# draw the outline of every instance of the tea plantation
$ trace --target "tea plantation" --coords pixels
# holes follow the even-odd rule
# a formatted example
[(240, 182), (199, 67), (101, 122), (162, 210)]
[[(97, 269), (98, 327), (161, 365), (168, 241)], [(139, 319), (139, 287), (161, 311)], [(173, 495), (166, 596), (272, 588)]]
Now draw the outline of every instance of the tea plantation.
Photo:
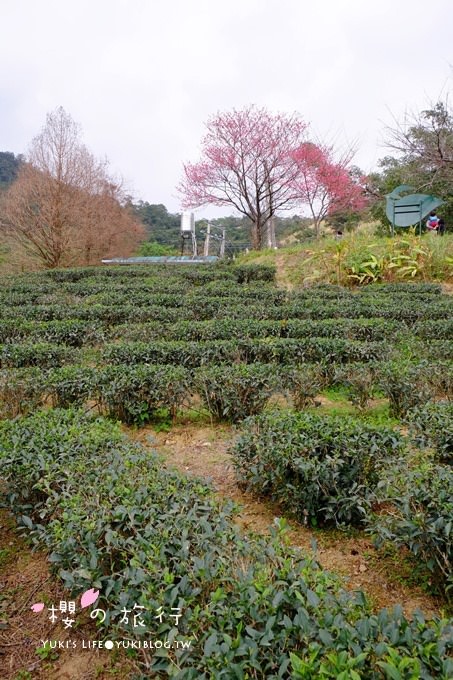
[[(453, 456), (453, 302), (436, 284), (383, 284), (352, 291), (328, 284), (290, 292), (276, 288), (271, 266), (221, 266), (194, 268), (155, 267), (61, 270), (4, 278), (0, 291), (0, 462), (4, 503), (14, 514), (24, 533), (48, 552), (52, 567), (73, 596), (91, 588), (100, 589), (99, 606), (108, 612), (97, 636), (112, 639), (141, 634), (118, 624), (121, 611), (143, 605), (144, 633), (172, 643), (141, 659), (144, 677), (196, 680), (224, 678), (453, 679), (453, 627), (451, 619), (425, 620), (421, 612), (407, 619), (400, 608), (374, 613), (362, 594), (344, 591), (338, 578), (287, 545), (282, 521), (267, 538), (243, 535), (234, 523), (234, 506), (217, 501), (204, 483), (168, 470), (159, 458), (124, 435), (119, 422), (136, 427), (170, 420), (196, 408), (214, 420), (235, 423), (239, 432), (230, 451), (240, 486), (280, 504), (282, 514), (322, 527), (354, 527), (406, 551), (431, 574), (434, 589), (448, 602), (452, 592)], [(325, 390), (341, 390), (354, 407), (354, 415), (325, 415), (317, 411), (316, 401)], [(179, 625), (151, 616), (157, 608), (181, 610)], [(190, 651), (172, 644), (179, 639), (191, 639)]]

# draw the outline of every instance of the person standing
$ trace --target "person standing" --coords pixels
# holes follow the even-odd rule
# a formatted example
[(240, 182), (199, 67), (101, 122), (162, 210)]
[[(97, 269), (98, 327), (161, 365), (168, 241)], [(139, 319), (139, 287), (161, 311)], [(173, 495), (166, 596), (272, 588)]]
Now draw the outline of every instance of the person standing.
[(439, 236), (443, 236), (445, 232), (445, 222), (443, 217), (440, 217), (438, 221), (438, 234)]

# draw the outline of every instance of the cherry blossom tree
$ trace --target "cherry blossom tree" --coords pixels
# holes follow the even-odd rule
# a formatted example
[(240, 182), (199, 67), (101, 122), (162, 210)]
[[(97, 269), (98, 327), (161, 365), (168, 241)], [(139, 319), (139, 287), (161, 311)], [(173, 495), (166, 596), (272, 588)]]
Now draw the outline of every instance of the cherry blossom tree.
[(340, 211), (358, 211), (364, 208), (366, 204), (363, 188), (354, 176), (350, 168), (350, 163), (353, 153), (349, 151), (338, 161), (334, 161), (334, 154), (332, 148), (315, 144), (310, 142), (305, 142), (292, 153), (298, 169), (293, 188), (299, 197), (300, 202), (308, 207), (314, 222), (316, 236), (319, 237), (321, 222), (328, 216)]
[(196, 163), (189, 163), (184, 166), (183, 178), (178, 188), (183, 200), (183, 208), (193, 208), (208, 204), (233, 208), (250, 220), (252, 247), (259, 250), (264, 243), (265, 231), (273, 216), (279, 211), (292, 208), (296, 203), (297, 195), (296, 179), (299, 172), (298, 163), (292, 152), (303, 144), (307, 126), (298, 115), (272, 114), (265, 109), (251, 106), (242, 110), (219, 113), (207, 121), (207, 135), (202, 140), (201, 159)]

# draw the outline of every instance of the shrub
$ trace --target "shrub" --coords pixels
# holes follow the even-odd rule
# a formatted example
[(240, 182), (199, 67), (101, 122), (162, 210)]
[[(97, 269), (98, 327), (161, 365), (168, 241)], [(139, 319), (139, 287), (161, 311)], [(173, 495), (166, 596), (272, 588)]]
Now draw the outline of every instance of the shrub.
[(436, 320), (423, 320), (416, 323), (413, 327), (412, 332), (419, 337), (428, 340), (438, 341), (451, 339), (453, 336), (453, 319), (438, 319)]
[(84, 403), (95, 395), (97, 380), (97, 370), (91, 367), (81, 366), (68, 366), (50, 371), (47, 377), (46, 384), (53, 406), (56, 407), (66, 408), (70, 406), (82, 406)]
[(422, 407), (413, 409), (406, 415), (408, 420), (412, 437), (417, 446), (424, 447), (431, 447), (435, 450), (437, 459), (443, 463), (453, 463), (453, 402), (429, 402)]
[(79, 320), (71, 319), (63, 320), (43, 322), (35, 324), (33, 330), (30, 334), (34, 339), (39, 341), (64, 345), (78, 348), (87, 345), (98, 344), (104, 342), (105, 334), (101, 324)]
[(36, 409), (44, 403), (45, 391), (45, 379), (41, 370), (34, 368), (25, 368), (27, 369), (7, 370), (0, 370), (0, 418), (14, 418), (21, 414), (26, 414)]
[(410, 409), (425, 404), (435, 395), (435, 388), (430, 381), (430, 371), (428, 362), (422, 362), (415, 364), (409, 362), (396, 361), (383, 363), (379, 366), (378, 377), (379, 387), (389, 399), (389, 414), (398, 418), (404, 417)]
[(247, 264), (243, 265), (237, 265), (233, 267), (233, 272), (236, 277), (237, 282), (241, 284), (245, 283), (249, 283), (252, 281), (266, 281), (270, 282), (274, 281), (276, 272), (276, 267), (262, 264)]
[(315, 398), (324, 386), (325, 382), (320, 366), (307, 364), (292, 368), (284, 367), (280, 374), (280, 378), (282, 385), (289, 393), (292, 399), (294, 409), (298, 410), (302, 410), (314, 404)]
[(211, 363), (231, 362), (241, 360), (242, 353), (236, 342), (230, 341), (210, 342), (157, 341), (148, 343), (133, 342), (105, 345), (102, 354), (102, 362), (116, 364), (169, 364), (182, 366), (190, 368)]
[(74, 362), (77, 357), (77, 352), (73, 348), (44, 342), (33, 344), (5, 344), (0, 347), (0, 365), (3, 367), (10, 367), (17, 368), (31, 366), (37, 366), (41, 368), (48, 368)]
[(191, 383), (188, 371), (182, 367), (151, 365), (139, 366), (112, 366), (100, 371), (98, 377), (97, 390), (99, 402), (101, 409), (110, 416), (120, 420), (127, 424), (142, 425), (155, 417), (157, 411), (161, 409), (169, 409), (172, 418), (188, 395)]
[(223, 366), (215, 366), (198, 370), (195, 379), (195, 388), (199, 393), (205, 406), (212, 415), (219, 420), (225, 420), (231, 422), (237, 422), (250, 415), (258, 413), (263, 409), (276, 386), (276, 379), (271, 366), (264, 365), (249, 365)]
[(453, 587), (453, 533), (452, 528), (453, 506), (453, 470), (450, 466), (426, 463), (419, 467), (408, 469), (407, 460), (402, 460), (399, 466), (393, 466), (386, 477), (379, 484), (378, 500), (388, 509), (375, 516), (370, 522), (370, 531), (376, 534), (378, 546), (389, 540), (397, 546), (404, 546), (431, 571), (438, 584), (448, 592)]
[(401, 436), (389, 429), (374, 427), (351, 418), (322, 416), (300, 413), (275, 413), (248, 419), (243, 424), (240, 437), (232, 449), (234, 465), (239, 479), (245, 486), (282, 504), (284, 508), (303, 520), (355, 524), (362, 523), (369, 504), (369, 497), (378, 482), (380, 469), (402, 448)]
[(343, 385), (347, 388), (349, 395), (349, 399), (353, 405), (357, 407), (360, 411), (364, 411), (372, 398), (375, 390), (375, 372), (369, 364), (362, 364), (356, 363), (343, 366), (338, 368), (335, 375), (335, 383)]

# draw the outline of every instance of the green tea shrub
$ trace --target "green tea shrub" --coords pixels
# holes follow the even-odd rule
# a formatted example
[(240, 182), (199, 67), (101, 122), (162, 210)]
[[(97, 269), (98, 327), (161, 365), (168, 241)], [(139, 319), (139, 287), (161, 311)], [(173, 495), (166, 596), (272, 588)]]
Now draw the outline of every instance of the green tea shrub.
[(207, 367), (197, 370), (195, 378), (195, 387), (208, 411), (217, 419), (232, 422), (238, 422), (246, 417), (262, 411), (276, 387), (277, 381), (272, 367), (267, 365), (253, 364), (249, 365), (217, 366)]
[(422, 320), (413, 325), (412, 331), (415, 335), (425, 340), (429, 340), (438, 341), (451, 339), (453, 336), (453, 319), (440, 319), (434, 320)]
[(45, 377), (40, 369), (36, 368), (26, 368), (24, 369), (16, 369), (0, 370), (0, 418), (14, 418), (19, 415), (26, 414), (35, 410), (44, 404), (45, 400)]
[(36, 366), (42, 368), (47, 368), (75, 362), (78, 355), (75, 349), (61, 345), (57, 345), (43, 342), (32, 344), (4, 344), (0, 346), (0, 363), (1, 367), (8, 367), (17, 368), (31, 366)]
[(29, 336), (35, 341), (66, 345), (66, 346), (79, 348), (86, 345), (100, 344), (104, 341), (105, 333), (102, 324), (74, 319), (67, 319), (44, 322), (39, 322), (34, 324)]
[(453, 402), (440, 401), (438, 402), (427, 402), (423, 407), (413, 409), (407, 413), (410, 430), (414, 443), (420, 447), (429, 447), (435, 450), (437, 460), (442, 463), (453, 464)]
[(349, 399), (352, 404), (357, 407), (360, 411), (364, 411), (368, 406), (370, 401), (373, 397), (376, 387), (376, 372), (374, 367), (370, 364), (351, 363), (345, 366), (338, 367), (334, 377), (335, 384), (344, 386), (348, 389)]
[(453, 340), (449, 339), (445, 339), (439, 342), (433, 343), (429, 348), (429, 355), (434, 359), (444, 360), (448, 360), (453, 361)]
[(252, 281), (258, 281), (273, 282), (275, 279), (276, 271), (276, 267), (270, 265), (258, 264), (246, 264), (242, 265), (235, 265), (232, 269), (238, 283), (240, 284), (249, 283)]
[(13, 342), (19, 342), (31, 334), (35, 325), (31, 322), (8, 319), (0, 320), (0, 343)]
[(188, 367), (190, 368), (212, 363), (220, 363), (238, 361), (244, 356), (243, 343), (239, 346), (233, 341), (205, 342), (187, 341), (157, 341), (148, 343), (133, 342), (105, 345), (102, 352), (102, 361), (111, 364), (169, 364)]
[(396, 296), (403, 294), (407, 294), (425, 297), (428, 295), (440, 295), (442, 292), (442, 285), (435, 283), (420, 283), (399, 282), (397, 283), (375, 284), (368, 285), (362, 292), (366, 294), (370, 292), (381, 294), (387, 294)]
[(74, 365), (50, 370), (46, 379), (46, 387), (52, 403), (53, 407), (67, 408), (71, 406), (81, 406), (90, 399), (95, 398), (98, 379), (98, 373), (96, 369), (88, 366), (78, 366)]
[(369, 531), (375, 534), (378, 546), (390, 541), (394, 545), (407, 548), (416, 558), (418, 563), (421, 563), (431, 571), (436, 582), (450, 597), (453, 585), (453, 468), (449, 466), (426, 462), (415, 468), (409, 466), (404, 458), (398, 466), (393, 466), (379, 484), (377, 498), (385, 508), (370, 521)]
[(404, 418), (409, 410), (417, 406), (422, 406), (435, 396), (436, 389), (430, 380), (430, 368), (428, 362), (413, 363), (404, 361), (394, 361), (380, 364), (378, 372), (378, 382), (380, 388), (389, 400), (389, 414), (397, 418)]
[(402, 449), (402, 437), (390, 429), (368, 425), (349, 417), (333, 417), (302, 413), (287, 413), (275, 412), (248, 419), (243, 423), (239, 438), (232, 449), (234, 465), (240, 482), (257, 493), (269, 496), (298, 518), (306, 521), (343, 523), (361, 525), (369, 506), (369, 499), (379, 480), (380, 470)]
[(97, 396), (101, 409), (111, 417), (131, 425), (142, 425), (152, 420), (159, 409), (168, 409), (172, 417), (190, 393), (191, 381), (189, 371), (179, 366), (138, 365), (136, 366), (110, 366), (99, 371), (97, 378)]
[(448, 362), (442, 361), (433, 362), (429, 361), (430, 375), (430, 383), (434, 386), (437, 396), (438, 396), (451, 401), (453, 400), (453, 362), (449, 361)]
[(282, 330), (283, 324), (278, 321), (268, 320), (244, 319), (216, 319), (201, 321), (191, 321), (187, 320), (176, 323), (164, 330), (165, 334), (168, 339), (177, 340), (192, 340), (196, 341), (217, 340), (222, 340), (252, 338), (279, 337)]
[(283, 367), (279, 372), (279, 376), (283, 389), (287, 391), (292, 399), (293, 406), (295, 410), (303, 410), (308, 407), (314, 405), (315, 399), (325, 385), (325, 377), (319, 365), (313, 364), (307, 364), (294, 367)]

